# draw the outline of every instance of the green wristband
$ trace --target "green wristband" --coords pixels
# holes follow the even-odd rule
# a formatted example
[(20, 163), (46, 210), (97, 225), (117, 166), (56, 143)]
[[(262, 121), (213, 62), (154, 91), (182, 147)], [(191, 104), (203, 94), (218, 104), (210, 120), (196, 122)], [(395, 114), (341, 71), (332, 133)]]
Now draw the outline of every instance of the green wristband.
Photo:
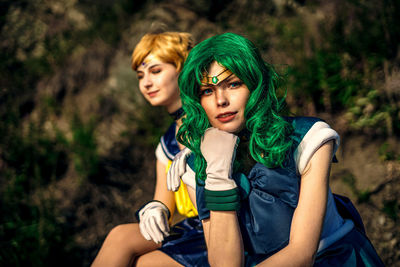
[(239, 190), (236, 188), (233, 189), (224, 191), (212, 191), (205, 189), (205, 198), (206, 206), (209, 210), (220, 211), (229, 211), (238, 210), (240, 206), (240, 203)]
[(229, 203), (237, 202), (241, 199), (239, 199), (239, 194), (234, 194), (227, 196), (220, 197), (220, 196), (209, 195), (205, 194), (205, 201), (209, 203), (220, 203), (218, 204)]

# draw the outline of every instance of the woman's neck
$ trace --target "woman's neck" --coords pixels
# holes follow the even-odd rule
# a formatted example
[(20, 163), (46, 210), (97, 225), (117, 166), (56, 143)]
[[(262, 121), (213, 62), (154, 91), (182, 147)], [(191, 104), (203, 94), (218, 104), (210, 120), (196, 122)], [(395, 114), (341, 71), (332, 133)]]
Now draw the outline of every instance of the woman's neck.
[(180, 126), (182, 123), (181, 119), (184, 115), (185, 114), (182, 107), (182, 103), (180, 99), (180, 98), (175, 101), (171, 102), (169, 105), (165, 106), (166, 109), (169, 114), (174, 121)]
[(169, 104), (165, 106), (164, 106), (167, 111), (169, 114), (173, 113), (182, 107), (182, 103), (180, 99), (181, 98), (174, 100), (169, 103), (171, 104)]

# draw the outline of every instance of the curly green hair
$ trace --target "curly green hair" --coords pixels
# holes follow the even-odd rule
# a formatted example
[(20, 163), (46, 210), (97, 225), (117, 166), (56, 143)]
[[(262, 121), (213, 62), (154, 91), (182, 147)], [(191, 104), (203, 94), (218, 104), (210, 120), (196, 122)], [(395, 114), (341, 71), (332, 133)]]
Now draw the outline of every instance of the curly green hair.
[(282, 102), (276, 96), (275, 89), (278, 76), (272, 67), (263, 60), (259, 51), (252, 42), (242, 36), (232, 33), (226, 33), (214, 36), (201, 42), (192, 49), (179, 76), (179, 85), (183, 107), (187, 115), (178, 132), (178, 140), (196, 154), (195, 162), (196, 179), (201, 185), (206, 178), (206, 162), (201, 153), (200, 148), (201, 138), (207, 128), (211, 127), (206, 114), (200, 103), (200, 97), (199, 92), (203, 75), (212, 62), (216, 61), (231, 71), (244, 82), (250, 91), (250, 96), (245, 109), (246, 128), (250, 133), (249, 150), (254, 160), (261, 163), (270, 168), (282, 166), (287, 152), (293, 144), (290, 137), (293, 130), (292, 126), (279, 115)]

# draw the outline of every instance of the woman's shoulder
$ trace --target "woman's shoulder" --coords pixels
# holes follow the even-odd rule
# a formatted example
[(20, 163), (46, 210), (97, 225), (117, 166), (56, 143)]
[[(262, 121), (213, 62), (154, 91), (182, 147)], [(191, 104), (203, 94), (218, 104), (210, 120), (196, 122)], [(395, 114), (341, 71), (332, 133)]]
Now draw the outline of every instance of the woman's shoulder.
[(340, 142), (340, 138), (337, 132), (330, 127), (330, 125), (323, 120), (319, 118), (315, 117), (290, 117), (285, 119), (293, 125), (294, 130), (292, 136), (294, 143), (294, 156), (298, 170), (301, 175), (307, 163), (310, 159), (314, 153), (321, 145), (330, 140), (334, 140), (334, 155), (338, 147)]
[(316, 117), (297, 116), (299, 117), (284, 117), (284, 119), (292, 125), (294, 130), (294, 135), (300, 139), (301, 140), (304, 136), (316, 123), (319, 124), (325, 124), (329, 126), (323, 119)]

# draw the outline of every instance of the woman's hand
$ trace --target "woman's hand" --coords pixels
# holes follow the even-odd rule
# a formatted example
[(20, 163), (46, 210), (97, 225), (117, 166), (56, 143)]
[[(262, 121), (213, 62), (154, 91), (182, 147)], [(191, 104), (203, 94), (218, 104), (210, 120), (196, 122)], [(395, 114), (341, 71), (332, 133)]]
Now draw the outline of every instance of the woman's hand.
[(187, 148), (184, 148), (176, 155), (172, 163), (167, 175), (167, 189), (174, 192), (178, 190), (180, 186), (180, 182), (181, 177), (185, 174), (186, 170), (186, 162), (187, 158), (191, 155), (191, 151)]
[(139, 224), (139, 228), (141, 233), (146, 240), (153, 240), (156, 244), (160, 243), (164, 240), (164, 236), (169, 236), (169, 227), (168, 218), (170, 217), (170, 213), (168, 209), (162, 202), (153, 200), (148, 203), (142, 208), (138, 212)]
[(204, 134), (200, 145), (201, 152), (207, 163), (206, 174), (207, 174), (207, 178), (205, 182), (205, 189), (211, 191), (224, 191), (233, 189), (237, 187), (235, 182), (232, 179), (232, 168), (236, 153), (236, 149), (239, 141), (238, 137), (230, 133), (212, 127), (207, 129)]
[(204, 231), (208, 249), (208, 258), (211, 266), (242, 266), (244, 261), (244, 254), (242, 238), (236, 211), (239, 207), (240, 200), (236, 183), (232, 178), (232, 168), (235, 157), (239, 139), (233, 134), (214, 128), (209, 128), (204, 133), (200, 148), (201, 152), (207, 163), (206, 173), (207, 177), (205, 181), (205, 200), (207, 208), (211, 210), (210, 214), (210, 218), (203, 221)]

